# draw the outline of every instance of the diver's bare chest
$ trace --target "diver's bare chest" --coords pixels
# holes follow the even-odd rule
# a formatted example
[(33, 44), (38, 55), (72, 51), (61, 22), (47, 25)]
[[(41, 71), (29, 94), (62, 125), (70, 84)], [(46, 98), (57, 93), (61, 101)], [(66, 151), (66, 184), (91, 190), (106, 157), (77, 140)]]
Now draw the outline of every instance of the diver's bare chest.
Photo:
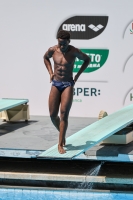
[(60, 53), (56, 52), (58, 53), (54, 53), (53, 58), (55, 64), (58, 65), (72, 65), (74, 63), (75, 59), (75, 57), (69, 53), (65, 54)]

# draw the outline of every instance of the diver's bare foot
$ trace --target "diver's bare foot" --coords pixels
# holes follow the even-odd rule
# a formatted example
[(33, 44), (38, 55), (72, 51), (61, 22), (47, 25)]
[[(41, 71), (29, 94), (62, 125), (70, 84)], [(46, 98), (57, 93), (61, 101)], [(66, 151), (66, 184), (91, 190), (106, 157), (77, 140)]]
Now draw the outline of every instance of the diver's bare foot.
[(58, 152), (61, 154), (67, 153), (66, 152), (63, 148), (63, 147), (58, 144)]
[(66, 140), (64, 139), (63, 148), (66, 144)]

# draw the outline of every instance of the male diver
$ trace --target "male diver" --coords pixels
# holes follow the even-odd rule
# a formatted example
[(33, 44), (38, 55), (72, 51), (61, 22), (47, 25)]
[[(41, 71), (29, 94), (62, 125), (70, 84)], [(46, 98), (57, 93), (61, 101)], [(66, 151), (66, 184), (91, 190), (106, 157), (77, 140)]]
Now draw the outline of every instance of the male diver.
[[(44, 62), (49, 73), (50, 77), (50, 82), (52, 82), (52, 85), (49, 97), (49, 107), (50, 117), (52, 122), (59, 132), (59, 136), (58, 151), (62, 154), (66, 152), (64, 148), (65, 144), (65, 138), (66, 132), (68, 125), (68, 118), (73, 99), (73, 88), (75, 83), (78, 79), (82, 72), (86, 69), (90, 62), (90, 57), (89, 57), (78, 49), (73, 46), (69, 45), (70, 41), (70, 34), (68, 31), (60, 30), (57, 34), (57, 36), (58, 44), (52, 47), (50, 47), (44, 56)], [(79, 59), (84, 61), (81, 67), (73, 79), (73, 70), (74, 64), (76, 57)], [(49, 58), (53, 58), (54, 64), (54, 70), (53, 72), (52, 66)], [(60, 106), (60, 117), (58, 116), (59, 108)]]

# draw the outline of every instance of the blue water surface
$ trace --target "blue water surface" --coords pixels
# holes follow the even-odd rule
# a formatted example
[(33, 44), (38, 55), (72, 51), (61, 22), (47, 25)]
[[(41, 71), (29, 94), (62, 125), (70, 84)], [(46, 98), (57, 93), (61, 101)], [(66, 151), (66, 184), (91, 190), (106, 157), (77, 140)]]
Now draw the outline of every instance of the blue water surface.
[(61, 190), (56, 189), (54, 190), (48, 189), (42, 190), (44, 189), (38, 190), (40, 189), (30, 189), (32, 190), (26, 189), (19, 189), (13, 188), (15, 189), (5, 188), (0, 188), (0, 200), (100, 200), (133, 200), (133, 193), (128, 193), (102, 192), (98, 192), (75, 190)]

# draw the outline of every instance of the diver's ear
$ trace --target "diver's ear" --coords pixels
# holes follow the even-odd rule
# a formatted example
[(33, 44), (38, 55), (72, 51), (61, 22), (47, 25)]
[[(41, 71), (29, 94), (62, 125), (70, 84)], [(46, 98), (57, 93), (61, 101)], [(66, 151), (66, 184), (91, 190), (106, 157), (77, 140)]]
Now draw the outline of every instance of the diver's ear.
[(69, 38), (69, 42), (70, 44), (70, 40)]

